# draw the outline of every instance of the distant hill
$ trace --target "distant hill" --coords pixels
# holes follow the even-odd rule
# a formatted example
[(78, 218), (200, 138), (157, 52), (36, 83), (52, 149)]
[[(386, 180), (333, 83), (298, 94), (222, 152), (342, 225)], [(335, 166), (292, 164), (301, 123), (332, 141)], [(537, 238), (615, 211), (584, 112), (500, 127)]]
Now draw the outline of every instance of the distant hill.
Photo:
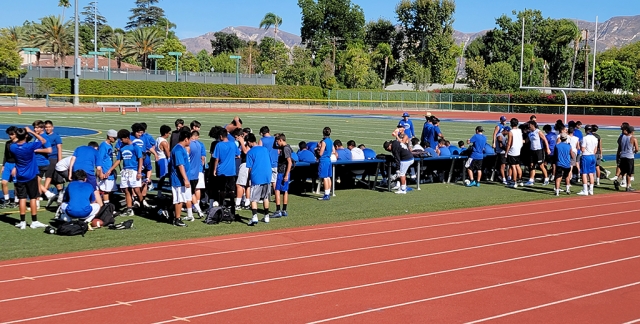
[[(604, 22), (599, 23), (598, 30), (599, 37), (598, 46), (598, 51), (602, 51), (614, 47), (618, 47), (635, 42), (640, 40), (640, 15), (635, 16), (620, 16), (614, 17)], [(272, 28), (266, 31), (255, 27), (240, 26), (238, 27), (229, 27), (225, 28), (220, 32), (230, 33), (234, 33), (240, 38), (247, 41), (251, 40), (259, 42), (264, 36), (274, 37), (274, 29)], [(212, 31), (201, 36), (180, 40), (190, 52), (196, 53), (203, 49), (211, 52), (211, 45), (210, 41), (215, 38)], [(484, 35), (488, 30), (472, 33), (454, 32), (454, 37), (456, 44), (464, 44)], [(283, 41), (288, 48), (301, 44), (301, 37), (294, 34), (279, 30), (278, 33), (278, 39)], [(591, 30), (592, 33), (595, 29), (595, 22), (581, 21), (577, 21), (579, 28)], [(487, 26), (492, 28), (495, 26)]]

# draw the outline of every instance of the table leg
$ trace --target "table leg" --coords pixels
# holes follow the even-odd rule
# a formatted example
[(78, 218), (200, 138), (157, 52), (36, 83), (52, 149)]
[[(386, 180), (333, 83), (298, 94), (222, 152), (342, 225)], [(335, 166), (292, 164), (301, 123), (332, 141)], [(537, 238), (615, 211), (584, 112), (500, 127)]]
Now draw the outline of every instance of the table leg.
[(335, 165), (332, 164), (332, 186), (331, 190), (332, 192), (332, 196), (335, 196)]
[(370, 186), (373, 191), (377, 187), (377, 183), (378, 175), (380, 171), (380, 164), (378, 161), (376, 168), (376, 172), (373, 185), (371, 186), (370, 184)]
[(422, 159), (421, 157), (418, 161), (418, 168), (416, 172), (417, 172), (417, 190), (421, 190), (420, 186), (421, 176), (421, 165)]
[(447, 184), (449, 184), (451, 180), (453, 171), (454, 170), (454, 166), (456, 159), (452, 159), (452, 161), (449, 174), (447, 182)]

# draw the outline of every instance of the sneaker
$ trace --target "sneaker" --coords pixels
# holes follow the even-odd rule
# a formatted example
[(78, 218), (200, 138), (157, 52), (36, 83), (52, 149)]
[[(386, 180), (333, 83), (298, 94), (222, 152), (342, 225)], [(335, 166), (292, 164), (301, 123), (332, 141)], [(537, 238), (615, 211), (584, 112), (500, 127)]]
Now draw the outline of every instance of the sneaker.
[(187, 227), (187, 225), (179, 218), (175, 218), (173, 222), (174, 227), (175, 226), (182, 227)]
[(556, 189), (555, 192), (555, 196), (560, 196), (560, 190)]
[(251, 209), (250, 202), (247, 202), (242, 208), (246, 210)]
[(608, 179), (612, 181), (617, 181), (618, 179), (619, 178), (615, 176)]
[(22, 221), (18, 223), (14, 226), (22, 230), (26, 229), (26, 222), (24, 221)]
[(274, 218), (278, 218), (282, 217), (282, 212), (280, 210), (278, 210), (276, 211), (272, 214), (273, 219)]
[(636, 190), (630, 187), (627, 187), (626, 190), (626, 192), (633, 192)]
[(140, 205), (139, 200), (138, 202), (137, 200), (133, 202), (133, 208), (140, 208)]
[(582, 190), (576, 194), (582, 196), (588, 196), (589, 194), (587, 190), (587, 192), (583, 190)]
[(517, 188), (518, 186), (517, 182), (514, 182), (508, 187), (513, 188)]
[(188, 221), (192, 222), (196, 219), (192, 216), (186, 216), (182, 218), (185, 220), (183, 221)]
[(509, 184), (508, 183), (507, 180), (503, 180), (503, 183), (505, 186)]
[(248, 222), (248, 226), (253, 226), (258, 224), (258, 220), (257, 216), (253, 216), (252, 220)]
[(528, 186), (534, 186), (535, 182), (534, 184), (534, 181), (530, 180), (528, 181), (523, 185)]
[(283, 211), (285, 210), (281, 211), (281, 216), (283, 217), (287, 217), (288, 215), (287, 211)]
[(126, 209), (125, 211), (118, 215), (120, 217), (127, 217), (134, 216), (134, 213), (132, 209), (130, 208)]
[(406, 190), (398, 190), (394, 192), (397, 194), (406, 194)]
[(550, 181), (549, 179), (545, 179), (543, 183), (543, 186), (545, 186), (549, 185)]
[(465, 184), (466, 187), (471, 187), (475, 186), (475, 181), (471, 181), (471, 182)]
[(619, 192), (620, 188), (620, 184), (618, 180), (614, 180), (614, 182), (613, 182), (615, 190), (618, 190)]
[(475, 181), (474, 184), (475, 187), (480, 187), (480, 182), (479, 181)]
[(323, 195), (323, 197), (317, 199), (322, 201), (326, 201), (330, 200), (330, 195)]
[(565, 193), (568, 195), (572, 194), (571, 193), (570, 189), (566, 189)]
[(237, 210), (241, 210), (241, 205), (236, 205), (235, 208)]
[(47, 201), (46, 208), (49, 208), (55, 201), (56, 203), (59, 197), (58, 195), (53, 195), (49, 197)]
[(196, 217), (197, 219), (201, 219), (205, 218), (206, 214), (205, 216), (204, 212), (200, 211), (201, 212), (198, 212)]
[(219, 205), (220, 204), (216, 201), (215, 200), (212, 204), (212, 207), (218, 207)]
[(594, 195), (594, 194), (593, 190), (589, 190), (588, 193), (590, 195)]
[(30, 224), (30, 228), (35, 229), (40, 228), (44, 228), (48, 226), (38, 221), (35, 221)]
[(268, 215), (264, 215), (263, 219), (261, 221), (265, 223), (269, 223), (270, 219), (269, 215), (267, 214)]
[(400, 184), (396, 183), (398, 184), (395, 185), (390, 189), (395, 190), (401, 189), (400, 188)]
[(609, 178), (608, 177), (610, 176), (611, 172), (612, 171), (606, 170), (605, 171), (605, 177)]

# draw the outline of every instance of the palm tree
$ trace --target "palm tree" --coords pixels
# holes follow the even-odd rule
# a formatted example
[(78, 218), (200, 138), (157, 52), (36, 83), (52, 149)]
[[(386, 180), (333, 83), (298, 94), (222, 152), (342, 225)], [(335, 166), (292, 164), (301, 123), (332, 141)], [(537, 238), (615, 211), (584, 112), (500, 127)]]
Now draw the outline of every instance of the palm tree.
[(117, 62), (117, 69), (120, 70), (121, 68), (122, 61), (133, 54), (127, 43), (125, 39), (124, 34), (120, 33), (115, 33), (108, 43), (110, 47), (115, 49), (115, 52), (113, 54)]
[(127, 39), (128, 47), (131, 51), (135, 59), (141, 61), (143, 70), (147, 67), (148, 55), (154, 53), (156, 49), (162, 44), (162, 38), (158, 36), (158, 29), (147, 27), (149, 28), (139, 28), (134, 30)]
[(54, 66), (58, 66), (58, 62), (62, 63), (67, 54), (73, 46), (73, 36), (71, 22), (63, 24), (60, 17), (52, 16), (48, 16), (41, 19), (41, 23), (34, 25), (31, 46), (39, 48), (41, 52), (50, 52), (53, 56), (54, 62)]
[(573, 38), (574, 52), (574, 56), (572, 64), (571, 75), (570, 84), (570, 88), (573, 88), (574, 84), (574, 79), (575, 69), (580, 42), (582, 41), (582, 32), (581, 32), (577, 34), (576, 34), (574, 40)]
[(58, 6), (63, 8), (62, 16), (61, 20), (64, 21), (65, 9), (71, 7), (70, 0), (59, 0), (59, 2)]
[(272, 26), (274, 26), (274, 31), (275, 37), (274, 37), (277, 41), (277, 35), (279, 26), (281, 26), (282, 22), (282, 18), (278, 17), (276, 14), (269, 12), (264, 17), (260, 23), (259, 28), (263, 28), (267, 30)]
[(22, 47), (23, 41), (23, 27), (21, 26), (9, 26), (11, 27), (7, 27), (0, 30), (0, 35), (9, 39), (14, 42), (18, 44), (18, 47)]
[[(390, 45), (386, 43), (380, 43), (376, 48), (373, 56), (376, 59), (380, 59), (384, 61), (383, 87), (383, 91), (386, 87), (386, 83), (387, 71), (389, 64), (393, 65), (392, 49)], [(391, 58), (391, 63), (390, 61)]]

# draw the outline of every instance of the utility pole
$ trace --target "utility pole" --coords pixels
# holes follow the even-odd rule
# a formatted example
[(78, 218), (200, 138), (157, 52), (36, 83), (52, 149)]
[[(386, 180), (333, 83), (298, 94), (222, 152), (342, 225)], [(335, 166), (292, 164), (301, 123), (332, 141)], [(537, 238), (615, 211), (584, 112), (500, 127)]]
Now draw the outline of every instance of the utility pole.
[(547, 85), (547, 71), (548, 67), (547, 62), (548, 61), (544, 60), (544, 72), (543, 83), (543, 87), (546, 87)]

